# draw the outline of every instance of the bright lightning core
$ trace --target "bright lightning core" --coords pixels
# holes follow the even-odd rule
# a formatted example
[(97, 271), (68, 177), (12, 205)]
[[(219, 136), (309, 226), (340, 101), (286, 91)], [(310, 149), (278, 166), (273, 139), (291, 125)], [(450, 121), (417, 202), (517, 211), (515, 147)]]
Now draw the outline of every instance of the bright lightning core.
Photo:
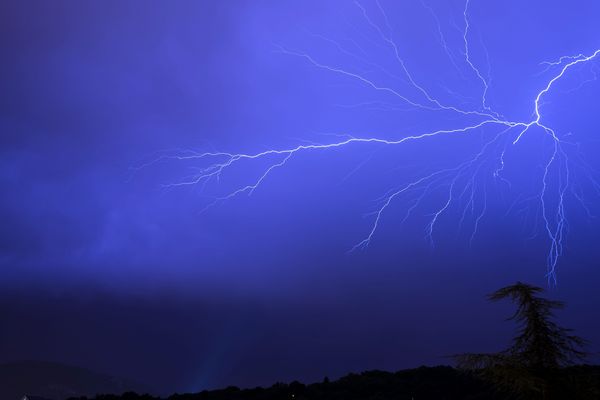
[[(410, 200), (405, 210), (406, 218), (436, 189), (445, 193), (442, 201), (429, 213), (430, 217), (425, 227), (427, 236), (432, 244), (437, 222), (455, 204), (463, 208), (458, 223), (462, 225), (468, 212), (474, 215), (471, 242), (488, 207), (487, 177), (500, 184), (510, 188), (511, 182), (503, 174), (511, 154), (525, 136), (535, 134), (544, 150), (551, 143), (545, 155), (534, 199), (540, 206), (540, 217), (549, 245), (547, 260), (547, 276), (550, 282), (556, 283), (556, 270), (563, 248), (567, 226), (566, 197), (573, 196), (585, 206), (573, 184), (576, 168), (585, 167), (585, 163), (572, 149), (575, 145), (569, 141), (548, 122), (543, 107), (550, 96), (561, 95), (554, 90), (558, 82), (585, 65), (592, 65), (599, 59), (600, 49), (575, 55), (562, 55), (554, 61), (541, 62), (541, 74), (546, 77), (523, 114), (532, 116), (526, 119), (514, 119), (497, 112), (489, 98), (493, 89), (489, 64), (484, 67), (478, 66), (472, 54), (475, 48), (482, 49), (486, 59), (487, 51), (480, 38), (473, 34), (470, 12), (472, 0), (467, 0), (461, 12), (462, 21), (452, 26), (460, 35), (461, 47), (451, 48), (444, 32), (443, 26), (433, 7), (422, 0), (423, 9), (429, 13), (437, 28), (436, 35), (446, 57), (461, 78), (479, 88), (479, 98), (475, 106), (467, 106), (457, 93), (447, 88), (442, 88), (457, 100), (451, 103), (444, 101), (417, 79), (402, 54), (402, 49), (390, 21), (391, 17), (377, 0), (368, 6), (359, 2), (354, 3), (365, 30), (373, 37), (372, 44), (385, 50), (394, 59), (395, 69), (390, 70), (366, 58), (366, 53), (357, 42), (348, 39), (340, 42), (311, 32), (306, 33), (331, 45), (336, 51), (365, 65), (368, 69), (360, 70), (329, 63), (308, 52), (277, 45), (276, 49), (283, 55), (294, 57), (325, 74), (337, 75), (366, 88), (386, 99), (378, 103), (368, 102), (361, 105), (398, 109), (403, 107), (425, 113), (442, 113), (453, 118), (451, 127), (422, 131), (400, 128), (401, 136), (391, 139), (378, 136), (341, 135), (326, 143), (305, 142), (288, 148), (273, 148), (254, 153), (177, 151), (164, 153), (144, 166), (166, 159), (196, 161), (203, 164), (194, 174), (179, 181), (167, 184), (168, 188), (193, 185), (206, 185), (209, 181), (220, 179), (230, 167), (244, 162), (260, 164), (263, 168), (256, 178), (242, 183), (232, 191), (212, 199), (205, 208), (242, 194), (252, 195), (271, 174), (282, 169), (299, 153), (318, 152), (355, 145), (401, 146), (409, 141), (429, 143), (441, 137), (457, 137), (486, 131), (486, 138), (475, 153), (452, 166), (426, 173), (385, 193), (372, 216), (371, 226), (362, 239), (350, 249), (355, 250), (368, 246), (376, 237), (381, 220), (385, 217), (391, 204), (402, 201), (410, 193)], [(374, 79), (368, 72), (373, 71), (402, 82), (402, 90)], [(594, 187), (599, 187), (588, 168), (584, 173)]]

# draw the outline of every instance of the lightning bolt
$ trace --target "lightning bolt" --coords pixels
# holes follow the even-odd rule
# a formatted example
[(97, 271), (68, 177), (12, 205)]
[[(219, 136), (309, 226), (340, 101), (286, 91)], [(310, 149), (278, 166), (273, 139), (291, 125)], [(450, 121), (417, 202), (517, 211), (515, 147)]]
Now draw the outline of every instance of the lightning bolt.
[[(400, 78), (411, 88), (411, 93), (404, 93), (380, 83), (361, 73), (321, 61), (308, 53), (279, 46), (278, 50), (285, 55), (300, 58), (319, 70), (346, 78), (374, 91), (389, 96), (410, 107), (428, 112), (443, 112), (476, 120), (460, 127), (420, 132), (404, 132), (400, 139), (391, 140), (375, 136), (360, 137), (346, 136), (327, 143), (309, 142), (288, 148), (274, 149), (253, 153), (179, 151), (160, 155), (141, 167), (146, 167), (164, 159), (179, 160), (192, 160), (206, 163), (191, 176), (176, 182), (165, 184), (166, 188), (201, 185), (213, 179), (218, 180), (224, 172), (233, 166), (243, 162), (264, 162), (266, 166), (257, 178), (222, 196), (214, 198), (205, 208), (243, 194), (251, 195), (274, 172), (285, 167), (297, 154), (370, 144), (382, 146), (400, 146), (411, 141), (432, 141), (441, 136), (471, 135), (485, 128), (497, 129), (497, 133), (481, 145), (480, 150), (456, 166), (435, 171), (391, 190), (381, 198), (380, 205), (374, 213), (371, 227), (363, 239), (350, 249), (355, 250), (368, 246), (377, 233), (381, 221), (391, 204), (409, 193), (417, 193), (416, 197), (406, 211), (404, 222), (427, 195), (437, 188), (445, 193), (442, 203), (431, 215), (425, 229), (428, 240), (433, 244), (436, 224), (455, 202), (464, 205), (459, 227), (470, 212), (474, 217), (474, 226), (470, 239), (471, 243), (488, 208), (486, 187), (478, 189), (477, 181), (481, 174), (488, 174), (510, 187), (511, 183), (502, 175), (507, 161), (505, 156), (529, 133), (536, 130), (544, 134), (551, 142), (551, 151), (543, 165), (539, 193), (535, 196), (541, 208), (542, 225), (550, 244), (547, 259), (547, 276), (549, 283), (556, 283), (557, 265), (563, 250), (567, 224), (564, 199), (570, 191), (583, 203), (579, 194), (572, 187), (571, 161), (565, 149), (570, 143), (564, 142), (552, 127), (545, 122), (542, 110), (543, 100), (549, 95), (556, 84), (580, 65), (593, 62), (600, 53), (600, 49), (589, 54), (565, 55), (556, 60), (540, 63), (545, 68), (540, 73), (553, 73), (531, 101), (532, 111), (530, 120), (513, 120), (504, 118), (490, 106), (488, 98), (490, 87), (489, 73), (486, 78), (472, 59), (471, 26), (469, 15), (470, 0), (466, 0), (463, 11), (462, 50), (463, 60), (456, 60), (443, 34), (439, 20), (433, 9), (422, 0), (423, 5), (432, 15), (436, 24), (440, 44), (453, 65), (459, 71), (461, 62), (481, 88), (479, 107), (470, 109), (454, 104), (447, 104), (437, 98), (415, 79), (394, 38), (394, 32), (384, 9), (376, 0), (375, 5), (383, 24), (377, 24), (365, 7), (358, 1), (354, 3), (367, 26), (389, 50), (399, 69), (394, 75), (331, 39), (315, 34), (310, 34), (326, 41), (346, 55), (365, 62), (389, 76)], [(399, 105), (380, 102), (376, 104), (395, 109)], [(483, 205), (476, 201), (478, 190), (483, 194)], [(600, 186), (588, 172), (596, 190), (600, 193)], [(558, 171), (553, 181), (552, 170)], [(551, 206), (551, 197), (556, 204)]]

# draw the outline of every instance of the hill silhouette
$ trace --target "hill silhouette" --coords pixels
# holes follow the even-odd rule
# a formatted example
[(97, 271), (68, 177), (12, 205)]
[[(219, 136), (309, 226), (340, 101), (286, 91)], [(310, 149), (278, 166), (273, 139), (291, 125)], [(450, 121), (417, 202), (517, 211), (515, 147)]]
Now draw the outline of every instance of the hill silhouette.
[(62, 400), (68, 397), (77, 396), (92, 396), (98, 393), (121, 393), (134, 390), (141, 391), (147, 390), (142, 385), (107, 375), (94, 372), (86, 369), (57, 363), (34, 361), (23, 361), (0, 364), (0, 399), (7, 400), (17, 399), (21, 400), (25, 394), (43, 397), (52, 400)]

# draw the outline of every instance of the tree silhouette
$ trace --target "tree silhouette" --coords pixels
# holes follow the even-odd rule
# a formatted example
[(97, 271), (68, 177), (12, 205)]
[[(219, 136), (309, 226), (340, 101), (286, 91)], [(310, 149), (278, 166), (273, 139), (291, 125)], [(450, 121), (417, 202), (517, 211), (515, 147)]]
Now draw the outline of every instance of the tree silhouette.
[(477, 371), (500, 387), (529, 398), (547, 398), (552, 380), (559, 368), (568, 366), (584, 359), (587, 355), (583, 349), (586, 341), (572, 334), (572, 330), (559, 326), (553, 321), (554, 310), (563, 308), (565, 303), (539, 297), (544, 289), (523, 283), (518, 283), (500, 289), (488, 296), (489, 300), (496, 301), (508, 298), (517, 304), (517, 310), (509, 319), (517, 322), (519, 326), (517, 334), (509, 348), (501, 352), (488, 354), (476, 354), (470, 353), (454, 356), (459, 368)]

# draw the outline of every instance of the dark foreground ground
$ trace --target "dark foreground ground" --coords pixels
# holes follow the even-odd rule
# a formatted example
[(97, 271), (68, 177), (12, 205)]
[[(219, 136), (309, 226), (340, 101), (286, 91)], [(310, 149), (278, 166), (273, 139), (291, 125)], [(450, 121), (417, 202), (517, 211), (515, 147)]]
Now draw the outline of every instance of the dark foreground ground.
[[(424, 367), (396, 372), (372, 371), (348, 375), (336, 381), (329, 382), (326, 378), (323, 382), (305, 385), (296, 381), (288, 384), (278, 383), (268, 388), (241, 389), (234, 387), (191, 394), (172, 394), (168, 399), (173, 400), (195, 399), (210, 400), (276, 400), (288, 399), (351, 400), (356, 399), (367, 400), (452, 400), (491, 400), (517, 398), (505, 393), (500, 393), (490, 385), (473, 375), (459, 371), (450, 367), (440, 366), (438, 367)], [(563, 369), (556, 380), (552, 393), (546, 394), (546, 399), (564, 399), (575, 400), (600, 399), (600, 366), (578, 366)], [(95, 400), (138, 399), (159, 399), (148, 395), (140, 395), (130, 392), (120, 396), (112, 395), (97, 395)], [(70, 400), (83, 400), (87, 397), (77, 397)]]

